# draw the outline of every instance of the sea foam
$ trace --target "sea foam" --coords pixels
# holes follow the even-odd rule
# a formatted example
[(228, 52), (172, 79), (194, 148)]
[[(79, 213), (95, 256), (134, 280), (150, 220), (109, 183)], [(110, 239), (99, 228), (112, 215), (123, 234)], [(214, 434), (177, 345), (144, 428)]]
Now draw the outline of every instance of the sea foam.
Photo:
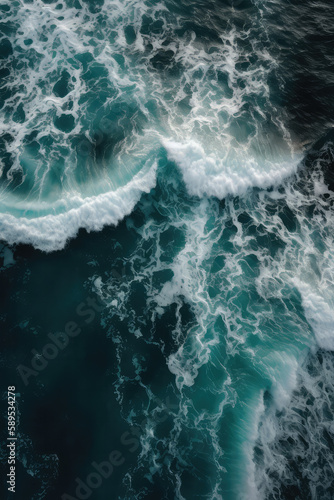
[(276, 162), (263, 161), (252, 158), (245, 150), (245, 154), (239, 151), (231, 158), (224, 158), (224, 151), (217, 151), (213, 154), (207, 154), (202, 145), (194, 141), (190, 141), (186, 143), (180, 143), (166, 139), (164, 145), (168, 153), (168, 157), (178, 165), (182, 173), (189, 194), (200, 197), (207, 195), (222, 199), (229, 195), (243, 195), (250, 187), (267, 188), (281, 183), (283, 179), (295, 173), (302, 157), (297, 155), (288, 161)]
[(83, 199), (81, 206), (70, 209), (65, 213), (54, 215), (50, 214), (45, 216), (32, 219), (21, 217), (17, 218), (10, 214), (0, 214), (0, 239), (6, 240), (9, 244), (20, 243), (32, 244), (36, 248), (48, 252), (63, 249), (68, 239), (74, 237), (80, 228), (84, 228), (88, 231), (99, 231), (106, 225), (115, 225), (132, 211), (142, 194), (147, 193), (156, 185), (156, 163), (150, 169), (139, 173), (127, 184), (114, 191)]

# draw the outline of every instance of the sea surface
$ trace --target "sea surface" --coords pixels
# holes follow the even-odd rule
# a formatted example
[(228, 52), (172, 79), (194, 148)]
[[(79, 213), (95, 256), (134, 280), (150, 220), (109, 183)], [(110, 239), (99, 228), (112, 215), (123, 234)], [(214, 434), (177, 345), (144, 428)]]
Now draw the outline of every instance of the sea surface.
[[(0, 288), (1, 472), (1, 498), (21, 500), (334, 500), (334, 4), (330, 0), (0, 0)], [(17, 387), (16, 495), (7, 491), (7, 386)]]

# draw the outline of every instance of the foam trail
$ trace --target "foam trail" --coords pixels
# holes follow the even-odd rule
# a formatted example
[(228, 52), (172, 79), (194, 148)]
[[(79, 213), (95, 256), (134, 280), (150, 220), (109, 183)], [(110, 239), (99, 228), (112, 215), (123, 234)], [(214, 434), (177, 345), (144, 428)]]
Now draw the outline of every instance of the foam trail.
[(28, 243), (41, 250), (48, 252), (62, 249), (70, 238), (75, 236), (80, 228), (84, 228), (88, 231), (99, 231), (106, 225), (115, 225), (131, 212), (143, 193), (148, 193), (156, 184), (156, 163), (147, 171), (142, 171), (133, 178), (129, 183), (113, 192), (106, 193), (93, 197), (80, 200), (81, 206), (70, 209), (66, 212), (58, 215), (47, 215), (43, 217), (28, 219), (23, 217), (17, 218), (9, 214), (0, 214), (0, 238), (11, 244), (18, 243)]
[[(116, 497), (134, 500), (144, 498), (282, 500), (289, 498), (327, 498), (333, 463), (325, 458), (333, 450), (332, 437), (332, 367), (330, 351), (316, 364), (300, 369), (306, 352), (334, 348), (334, 288), (333, 193), (327, 187), (333, 161), (332, 132), (303, 161), (305, 141), (323, 132), (313, 123), (309, 102), (295, 92), (314, 78), (304, 78), (305, 64), (298, 62), (317, 45), (317, 31), (326, 26), (326, 41), (333, 32), (322, 3), (296, 1), (297, 6), (285, 9), (283, 0), (191, 1), (162, 0), (65, 1), (34, 2), (8, 2), (2, 13), (6, 21), (7, 41), (0, 40), (6, 83), (1, 89), (3, 119), (0, 125), (0, 238), (10, 243), (28, 243), (45, 252), (62, 249), (80, 228), (99, 231), (106, 224), (115, 225), (126, 216), (126, 222), (107, 234), (101, 245), (98, 235), (80, 237), (80, 243), (61, 253), (63, 269), (72, 269), (73, 251), (81, 251), (82, 282), (105, 303), (100, 327), (115, 361), (107, 368), (119, 408), (119, 419), (127, 428), (140, 427), (141, 451), (130, 456), (126, 477), (112, 476), (119, 487)], [(0, 250), (4, 265), (1, 272), (10, 274), (31, 261), (19, 257), (26, 250), (5, 245)], [(331, 56), (325, 47), (315, 58), (326, 60), (324, 72), (316, 70), (317, 92), (305, 92), (319, 106)], [(298, 52), (307, 24), (296, 27), (296, 9), (309, 18), (313, 42)], [(295, 471), (296, 463), (309, 483), (308, 489)], [(26, 273), (24, 280), (38, 284), (36, 273)], [(298, 78), (284, 68), (293, 60)], [(104, 490), (99, 490), (103, 498), (110, 496), (110, 481)], [(309, 445), (306, 450), (303, 436), (306, 428)], [(314, 23), (313, 12), (323, 11)], [(174, 402), (166, 413), (168, 397)], [(308, 426), (312, 415), (315, 431)]]
[(273, 163), (257, 160), (251, 157), (249, 150), (243, 155), (240, 150), (233, 153), (229, 152), (229, 158), (219, 159), (224, 156), (224, 151), (216, 152), (212, 154), (207, 154), (202, 146), (194, 141), (183, 144), (172, 141), (165, 141), (164, 145), (167, 149), (170, 160), (175, 161), (181, 170), (189, 194), (195, 196), (215, 196), (222, 199), (229, 195), (235, 196), (244, 194), (249, 189), (254, 187), (265, 188), (279, 185), (285, 178), (290, 176), (297, 171), (297, 167), (302, 157), (298, 155), (285, 161)]
[(296, 279), (295, 283), (302, 297), (302, 302), (305, 312), (307, 318), (314, 331), (318, 346), (322, 349), (330, 350), (334, 351), (334, 321), (333, 294), (327, 294), (326, 299), (319, 291), (315, 289), (314, 285), (306, 283)]
[(292, 492), (295, 498), (305, 498), (331, 500), (333, 496), (333, 473), (334, 469), (333, 452), (333, 438), (334, 428), (331, 416), (333, 411), (333, 353), (321, 351), (308, 355), (297, 371), (297, 383), (290, 399), (280, 411), (276, 412), (268, 405), (263, 416), (256, 445), (256, 481), (260, 497), (277, 499), (288, 498), (286, 492)]

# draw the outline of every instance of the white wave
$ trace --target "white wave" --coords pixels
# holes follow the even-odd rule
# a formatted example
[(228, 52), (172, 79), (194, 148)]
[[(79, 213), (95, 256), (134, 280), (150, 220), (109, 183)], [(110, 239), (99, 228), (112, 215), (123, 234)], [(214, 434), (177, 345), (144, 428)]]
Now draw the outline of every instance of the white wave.
[(208, 155), (199, 143), (192, 141), (183, 144), (173, 141), (164, 141), (164, 145), (168, 152), (169, 159), (177, 163), (182, 173), (189, 194), (201, 197), (205, 195), (212, 196), (222, 199), (229, 195), (241, 195), (248, 189), (253, 187), (266, 188), (279, 184), (287, 177), (296, 172), (300, 157), (294, 158), (277, 164), (264, 161), (262, 165), (247, 153), (233, 158), (220, 158), (217, 153)]
[(334, 305), (333, 296), (327, 298), (327, 301), (321, 294), (319, 289), (299, 280), (295, 279), (295, 283), (302, 297), (302, 302), (305, 313), (305, 315), (313, 330), (318, 344), (320, 348), (334, 351)]
[[(290, 402), (286, 404), (281, 413), (276, 413), (273, 408), (269, 409), (264, 416), (261, 423), (257, 445), (261, 450), (262, 457), (256, 467), (256, 480), (259, 491), (259, 498), (282, 498), (274, 493), (281, 490), (282, 486), (291, 490), (293, 488), (299, 493), (298, 498), (318, 498), (329, 500), (333, 498), (333, 472), (334, 468), (333, 455), (327, 447), (334, 430), (332, 417), (333, 409), (333, 355), (329, 352), (324, 352), (316, 355), (310, 355), (298, 370), (297, 385), (293, 392)], [(297, 480), (300, 473), (303, 477), (303, 481)]]
[[(206, 41), (187, 31), (182, 36), (169, 28), (184, 24), (182, 15), (174, 13), (160, 2), (154, 8), (145, 1), (139, 4), (130, 0), (108, 3), (100, 7), (103, 20), (83, 2), (82, 9), (66, 8), (60, 3), (47, 6), (40, 0), (30, 4), (20, 4), (8, 14), (8, 19), (16, 28), (10, 42), (28, 62), (32, 50), (38, 54), (28, 72), (25, 65), (14, 74), (9, 86), (18, 88), (15, 107), (24, 106), (25, 119), (19, 122), (11, 116), (0, 124), (0, 131), (9, 130), (13, 140), (5, 146), (13, 162), (4, 183), (2, 201), (10, 215), (1, 215), (2, 235), (11, 242), (37, 242), (38, 248), (49, 249), (62, 248), (68, 238), (74, 235), (79, 227), (96, 229), (119, 220), (122, 214), (127, 214), (134, 195), (124, 192), (125, 199), (118, 200), (114, 192), (104, 195), (83, 191), (90, 188), (97, 178), (103, 183), (105, 174), (114, 183), (117, 162), (129, 164), (123, 157), (134, 159), (135, 168), (151, 156), (157, 137), (177, 137), (180, 142), (164, 141), (169, 157), (179, 164), (190, 193), (200, 196), (207, 194), (222, 198), (229, 194), (241, 194), (250, 186), (266, 187), (279, 182), (295, 170), (296, 162), (266, 164), (250, 159), (248, 143), (263, 136), (262, 120), (265, 108), (271, 117), (276, 139), (288, 143), (289, 139), (283, 124), (284, 118), (270, 103), (267, 76), (276, 63), (267, 50), (257, 47), (242, 49), (240, 41), (246, 33), (240, 33), (232, 26), (216, 40)], [(13, 217), (19, 209), (31, 210), (37, 196), (40, 203), (66, 204), (68, 190), (81, 193), (77, 199), (72, 198), (64, 215), (40, 217), (34, 222)], [(97, 136), (113, 136), (114, 126), (121, 131), (112, 162), (105, 158), (96, 162), (93, 151)], [(15, 203), (15, 212), (7, 209), (9, 197), (16, 196), (14, 174), (21, 175), (22, 191), (30, 194)], [(142, 34), (147, 12), (165, 28)], [(181, 71), (176, 77), (157, 69), (167, 54), (171, 57), (170, 66)], [(64, 71), (68, 76), (67, 91), (61, 97), (54, 89), (55, 84), (60, 82)], [(56, 125), (56, 118), (73, 118), (73, 129), (65, 131)], [(35, 141), (40, 143), (38, 153), (31, 153), (26, 143), (33, 130), (36, 134)], [(88, 79), (87, 74), (98, 67), (107, 76)], [(244, 106), (249, 99), (260, 120), (245, 111)], [(130, 44), (125, 34), (128, 28), (133, 29), (135, 40)], [(232, 146), (237, 139), (245, 145), (235, 150)], [(255, 50), (258, 62), (251, 64), (249, 60)], [(103, 89), (100, 104), (91, 105)], [(246, 69), (240, 69), (240, 61), (249, 61)], [(103, 36), (94, 37), (94, 45), (90, 34), (95, 31)], [(52, 26), (45, 40), (44, 30)], [(78, 172), (85, 181), (78, 184)], [(104, 92), (108, 92), (108, 101), (104, 102)], [(253, 29), (257, 24), (256, 16), (252, 21)], [(116, 111), (115, 124), (110, 118)], [(213, 155), (205, 154), (208, 146)], [(92, 158), (87, 152), (92, 145)], [(73, 145), (78, 139), (77, 152)], [(273, 132), (265, 129), (265, 135)], [(46, 85), (41, 88), (41, 79)], [(106, 128), (105, 119), (110, 123)]]
[(10, 244), (19, 243), (30, 243), (36, 248), (48, 252), (62, 249), (70, 238), (75, 236), (80, 228), (84, 228), (88, 231), (99, 231), (106, 225), (115, 225), (127, 215), (130, 214), (143, 193), (148, 193), (156, 184), (156, 163), (147, 171), (141, 171), (127, 184), (114, 191), (83, 199), (80, 207), (70, 209), (65, 213), (54, 215), (48, 215), (31, 219), (23, 217), (15, 217), (8, 213), (0, 214), (0, 239), (5, 240)]

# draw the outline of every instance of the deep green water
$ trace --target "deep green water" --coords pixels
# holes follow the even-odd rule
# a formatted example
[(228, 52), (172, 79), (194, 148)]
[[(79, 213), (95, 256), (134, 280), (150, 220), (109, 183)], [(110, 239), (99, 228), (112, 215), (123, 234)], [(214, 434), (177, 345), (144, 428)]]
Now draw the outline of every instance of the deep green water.
[[(333, 15), (330, 2), (245, 1), (133, 1), (58, 2), (33, 0), (0, 4), (1, 150), (0, 236), (1, 278), (1, 378), (3, 391), (14, 384), (18, 392), (17, 499), (118, 499), (329, 500), (334, 498), (333, 469), (334, 351), (333, 140)], [(7, 449), (1, 448), (2, 479), (7, 473)], [(2, 440), (6, 440), (6, 404), (3, 392)], [(11, 498), (3, 481), (3, 498)]]

